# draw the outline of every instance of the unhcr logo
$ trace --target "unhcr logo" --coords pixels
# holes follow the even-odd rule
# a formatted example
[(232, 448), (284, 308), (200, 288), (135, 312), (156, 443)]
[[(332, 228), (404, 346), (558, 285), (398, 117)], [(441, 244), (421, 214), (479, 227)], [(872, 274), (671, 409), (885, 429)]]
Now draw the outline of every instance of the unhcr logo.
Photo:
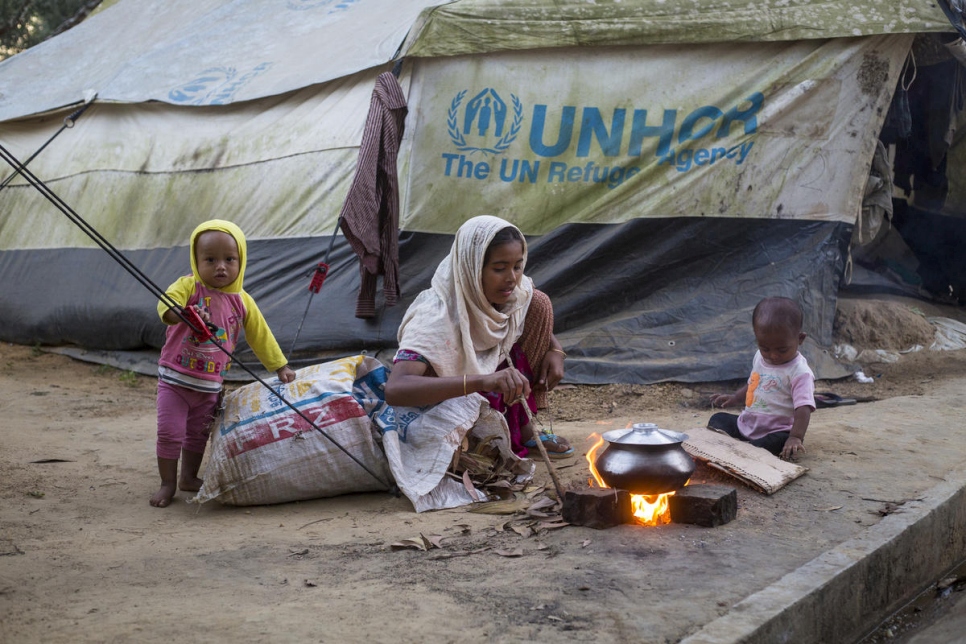
[(246, 85), (254, 79), (269, 70), (273, 64), (269, 62), (264, 62), (247, 71), (240, 71), (233, 67), (215, 67), (206, 69), (193, 79), (186, 83), (169, 91), (168, 98), (172, 103), (194, 105), (223, 105), (231, 103), (238, 92)]
[(470, 99), (461, 111), (461, 106), (469, 90), (464, 90), (456, 94), (450, 105), (447, 117), (448, 133), (452, 142), (460, 152), (491, 154), (497, 155), (505, 152), (516, 139), (520, 131), (523, 117), (523, 105), (516, 95), (510, 94), (513, 119), (509, 119), (508, 106), (504, 99), (492, 88), (485, 88)]
[(361, 0), (341, 0), (337, 2), (336, 0), (288, 0), (287, 8), (291, 10), (300, 11), (313, 10), (334, 5), (329, 9), (328, 13), (332, 13), (347, 10)]
[[(459, 92), (451, 102), (447, 117), (448, 134), (458, 152), (441, 152), (443, 177), (478, 181), (496, 179), (505, 183), (538, 184), (603, 184), (608, 189), (618, 188), (648, 168), (670, 167), (679, 173), (726, 164), (742, 166), (753, 150), (759, 112), (764, 107), (764, 95), (757, 91), (729, 106), (704, 105), (696, 107), (681, 118), (677, 109), (651, 109), (636, 107), (615, 107), (608, 111), (598, 106), (533, 104), (528, 135), (523, 135), (527, 158), (513, 158), (507, 155), (491, 160), (488, 155), (501, 155), (519, 135), (523, 118), (521, 101), (511, 93), (511, 107), (490, 87), (475, 95), (461, 111), (467, 90)], [(483, 152), (484, 158), (472, 157), (476, 151)], [(736, 135), (742, 139), (728, 140)]]

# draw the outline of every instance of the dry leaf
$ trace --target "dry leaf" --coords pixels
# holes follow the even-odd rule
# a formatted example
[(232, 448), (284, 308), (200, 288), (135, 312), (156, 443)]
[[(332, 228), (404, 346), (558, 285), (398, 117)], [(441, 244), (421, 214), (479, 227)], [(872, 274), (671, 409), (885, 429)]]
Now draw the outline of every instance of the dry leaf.
[(427, 539), (432, 545), (433, 547), (442, 549), (442, 546), (441, 542), (444, 537), (441, 535), (430, 535)]
[(513, 499), (504, 499), (486, 502), (481, 502), (471, 505), (467, 512), (475, 513), (494, 514), (514, 514), (518, 512), (523, 511), (528, 504), (524, 495), (520, 493), (515, 493)]
[(500, 550), (494, 551), (499, 555), (505, 557), (519, 557), (523, 556), (523, 552), (522, 548), (518, 548), (514, 550)]
[(817, 511), (824, 512), (834, 511), (842, 508), (843, 506), (839, 505), (837, 506), (832, 506), (824, 508), (816, 508)]
[(424, 536), (421, 533), (418, 538), (413, 538), (405, 539), (390, 545), (390, 549), (393, 551), (404, 549), (416, 549), (424, 551), (429, 550), (433, 544)]
[(533, 530), (529, 526), (517, 524), (518, 525), (512, 525), (511, 528), (512, 530), (521, 536), (525, 537), (529, 537), (533, 535)]
[(525, 487), (524, 490), (527, 498), (531, 499), (538, 495), (544, 492), (547, 488), (541, 485), (542, 486), (529, 487)]
[(462, 479), (464, 486), (467, 490), (471, 497), (479, 501), (483, 500), (475, 488), (472, 481), (470, 476), (470, 472), (468, 470), (463, 473)]
[(544, 551), (542, 550), (547, 550), (551, 547), (546, 544), (539, 542), (537, 542), (536, 546), (537, 550)]
[(571, 525), (568, 523), (563, 521), (555, 522), (548, 522), (544, 521), (537, 524), (538, 529), (556, 529), (565, 527)]
[(589, 539), (587, 539), (582, 542), (581, 547), (584, 548), (591, 544), (593, 542)]

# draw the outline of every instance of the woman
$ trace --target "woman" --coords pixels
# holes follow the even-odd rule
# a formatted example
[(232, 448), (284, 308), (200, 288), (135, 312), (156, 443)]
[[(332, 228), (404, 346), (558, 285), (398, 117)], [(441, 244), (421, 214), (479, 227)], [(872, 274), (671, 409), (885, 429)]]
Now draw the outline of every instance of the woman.
[[(398, 334), (399, 347), (385, 390), (386, 403), (396, 406), (428, 406), (453, 398), (481, 392), (507, 419), (513, 451), (521, 457), (528, 455), (528, 448), (536, 448), (535, 432), (522, 405), (526, 404), (536, 413), (538, 395), (542, 400), (563, 378), (565, 354), (552, 332), (553, 318), (549, 297), (533, 288), (532, 280), (522, 274), (528, 253), (525, 238), (515, 226), (498, 217), (480, 216), (468, 220), (459, 228), (450, 253), (439, 265), (429, 288), (419, 294), (404, 316)], [(550, 456), (560, 458), (575, 453), (566, 440), (553, 434), (539, 433)]]

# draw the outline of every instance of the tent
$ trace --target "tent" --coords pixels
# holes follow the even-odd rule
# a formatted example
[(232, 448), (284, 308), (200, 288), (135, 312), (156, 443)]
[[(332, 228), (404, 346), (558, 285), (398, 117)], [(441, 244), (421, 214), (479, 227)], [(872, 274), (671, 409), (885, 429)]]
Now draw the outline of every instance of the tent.
[[(162, 288), (187, 270), (186, 242), (193, 227), (204, 218), (231, 218), (249, 235), (248, 287), (287, 352), (308, 309), (292, 358), (295, 364), (343, 354), (390, 352), (405, 307), (428, 282), (462, 220), (491, 213), (514, 221), (531, 240), (528, 273), (554, 300), (557, 334), (568, 353), (568, 382), (589, 383), (725, 380), (744, 376), (754, 347), (749, 312), (765, 295), (787, 295), (803, 302), (809, 339), (804, 351), (821, 379), (849, 373), (829, 355), (835, 304), (881, 131), (917, 35), (954, 31), (940, 6), (899, 0), (722, 4), (704, 0), (551, 0), (121, 0), (67, 32), (0, 63), (0, 143), (20, 160), (30, 158), (29, 169)], [(156, 350), (164, 340), (151, 295), (19, 176), (0, 191), (0, 339), (23, 344), (70, 345), (105, 351)], [(396, 66), (409, 112), (400, 154), (399, 304), (388, 307), (379, 295), (376, 318), (357, 320), (358, 260), (340, 234), (332, 245), (329, 277), (307, 310), (311, 270), (326, 254), (352, 177), (375, 79)], [(51, 141), (67, 117), (84, 104), (90, 109)]]

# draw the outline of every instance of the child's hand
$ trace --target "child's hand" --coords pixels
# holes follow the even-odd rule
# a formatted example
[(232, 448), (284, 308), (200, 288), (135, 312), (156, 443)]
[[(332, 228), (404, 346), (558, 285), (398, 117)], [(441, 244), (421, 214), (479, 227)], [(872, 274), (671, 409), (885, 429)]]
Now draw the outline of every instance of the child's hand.
[(798, 454), (804, 454), (806, 451), (801, 439), (790, 436), (786, 441), (781, 452), (780, 457), (784, 460), (788, 460), (797, 459)]
[(211, 316), (209, 310), (205, 307), (195, 305), (194, 307), (202, 321), (208, 324), (211, 320)]
[(735, 396), (732, 394), (715, 394), (711, 396), (711, 404), (712, 408), (724, 408), (736, 406)]
[(287, 365), (286, 365), (276, 371), (276, 373), (278, 378), (281, 382), (286, 384), (291, 382), (296, 379), (296, 373)]

